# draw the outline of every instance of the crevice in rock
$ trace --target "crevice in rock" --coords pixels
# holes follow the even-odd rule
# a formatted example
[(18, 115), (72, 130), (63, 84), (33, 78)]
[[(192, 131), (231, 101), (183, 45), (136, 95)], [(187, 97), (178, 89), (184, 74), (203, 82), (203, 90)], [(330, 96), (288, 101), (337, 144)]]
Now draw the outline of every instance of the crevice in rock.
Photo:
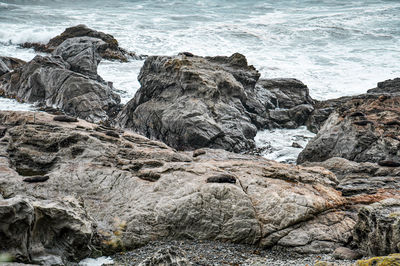
[(260, 219), (257, 211), (255, 207), (251, 197), (248, 195), (247, 190), (248, 189), (244, 189), (244, 188), (241, 181), (239, 177), (236, 176), (236, 180), (237, 180), (239, 185), (242, 190), (246, 195), (250, 201), (251, 203), (251, 205), (255, 214), (255, 218), (257, 219), (260, 231), (260, 234), (258, 239), (256, 239), (254, 244), (257, 246), (259, 246), (261, 241), (263, 237), (262, 235), (263, 233), (263, 226)]

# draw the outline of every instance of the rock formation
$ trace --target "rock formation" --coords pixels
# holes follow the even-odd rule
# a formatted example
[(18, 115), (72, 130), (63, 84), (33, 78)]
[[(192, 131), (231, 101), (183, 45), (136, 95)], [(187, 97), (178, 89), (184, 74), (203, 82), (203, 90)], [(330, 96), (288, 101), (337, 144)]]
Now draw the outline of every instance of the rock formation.
[(113, 92), (111, 87), (104, 82), (97, 74), (97, 66), (100, 60), (98, 53), (99, 49), (104, 45), (103, 41), (92, 38), (83, 37), (68, 39), (57, 48), (52, 56), (37, 56), (29, 62), (11, 72), (4, 75), (0, 78), (0, 94), (6, 97), (14, 98), (22, 102), (38, 103), (44, 106), (55, 107), (71, 115), (94, 122), (106, 121), (117, 113), (120, 107), (119, 103), (120, 99), (118, 95)]
[(0, 219), (1, 223), (0, 232), (1, 239), (0, 244), (0, 252), (5, 251), (14, 259), (18, 261), (25, 262), (43, 263), (47, 265), (61, 265), (67, 261), (78, 261), (90, 255), (91, 253), (91, 244), (93, 235), (92, 226), (92, 221), (88, 218), (86, 213), (76, 200), (70, 197), (63, 198), (62, 200), (40, 200), (25, 198), (20, 196), (16, 196), (8, 199), (0, 200)]
[[(313, 109), (312, 105), (313, 101), (309, 96), (307, 87), (299, 81), (292, 79), (262, 80), (256, 85), (260, 75), (253, 67), (248, 65), (245, 57), (240, 54), (234, 54), (229, 57), (201, 57), (186, 53), (182, 53), (177, 56), (151, 56), (145, 62), (139, 76), (141, 87), (134, 97), (124, 108), (118, 116), (117, 121), (120, 126), (133, 129), (150, 138), (158, 139), (179, 150), (194, 149), (203, 147), (218, 148), (237, 152), (246, 151), (254, 147), (254, 137), (258, 129), (280, 127), (294, 128), (305, 123), (308, 115)], [(275, 109), (279, 107), (287, 109)]]
[[(136, 247), (154, 240), (168, 238), (189, 238), (215, 240), (258, 245), (265, 247), (286, 248), (303, 253), (332, 252), (336, 247), (344, 245), (350, 241), (355, 220), (353, 212), (345, 211), (350, 201), (335, 189), (339, 183), (334, 174), (320, 167), (305, 167), (281, 164), (258, 157), (231, 153), (221, 150), (204, 149), (205, 153), (193, 157), (191, 152), (177, 152), (162, 143), (128, 132), (115, 132), (121, 137), (117, 138), (105, 134), (112, 129), (81, 121), (69, 123), (54, 120), (52, 115), (41, 113), (8, 112), (0, 112), (0, 122), (5, 128), (0, 144), (0, 193), (6, 201), (19, 197), (40, 201), (52, 206), (58, 206), (62, 203), (66, 204), (65, 198), (71, 196), (81, 200), (80, 208), (71, 205), (71, 218), (65, 226), (57, 220), (64, 216), (55, 213), (46, 224), (52, 227), (59, 225), (56, 230), (60, 234), (44, 235), (45, 239), (54, 239), (64, 232), (63, 228), (72, 228), (83, 219), (86, 231), (65, 230), (71, 235), (62, 246), (80, 243), (79, 250), (86, 252), (90, 246), (108, 253)], [(232, 176), (238, 181), (225, 183), (207, 183), (208, 178), (222, 175)], [(76, 260), (82, 253), (68, 249), (56, 255), (65, 260)], [(22, 180), (28, 176), (48, 176), (47, 182), (27, 183)], [(28, 201), (30, 211), (43, 212), (43, 208)], [(39, 246), (41, 257), (51, 253), (45, 246)], [(34, 249), (27, 247), (28, 253), (24, 258), (35, 257)], [(84, 219), (79, 215), (83, 211), (89, 215)], [(93, 232), (87, 231), (94, 220)], [(33, 223), (37, 223), (40, 216), (36, 215)], [(90, 235), (94, 236), (90, 242), (86, 242)]]
[(119, 47), (118, 42), (112, 35), (101, 32), (91, 29), (84, 25), (78, 25), (66, 29), (63, 33), (51, 39), (47, 44), (35, 43), (25, 43), (20, 45), (24, 48), (33, 48), (36, 50), (34, 51), (52, 53), (60, 45), (65, 41), (71, 38), (81, 37), (85, 37), (94, 38), (102, 41), (105, 43), (99, 53), (102, 58), (110, 60), (118, 60), (123, 62), (127, 62), (131, 58), (139, 59), (140, 58), (134, 54), (136, 53), (129, 52)]
[(298, 163), (309, 161), (323, 161), (332, 157), (340, 157), (359, 162), (373, 162), (385, 164), (390, 164), (393, 166), (400, 165), (400, 138), (397, 133), (400, 128), (400, 121), (399, 117), (400, 109), (400, 79), (386, 81), (378, 84), (378, 88), (371, 90), (366, 94), (350, 98), (339, 106), (328, 118), (314, 139), (310, 141), (306, 147), (300, 154), (298, 158)]

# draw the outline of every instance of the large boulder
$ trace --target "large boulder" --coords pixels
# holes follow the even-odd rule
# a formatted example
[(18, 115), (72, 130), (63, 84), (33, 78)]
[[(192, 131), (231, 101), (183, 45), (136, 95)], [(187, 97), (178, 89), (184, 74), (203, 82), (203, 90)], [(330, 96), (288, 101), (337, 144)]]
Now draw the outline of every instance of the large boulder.
[[(254, 147), (254, 137), (258, 129), (277, 127), (288, 127), (293, 128), (305, 123), (308, 114), (312, 111), (311, 100), (306, 86), (297, 80), (289, 79), (265, 80), (261, 81), (256, 85), (260, 75), (253, 67), (248, 65), (245, 56), (236, 53), (229, 57), (199, 57), (185, 52), (176, 56), (152, 56), (146, 60), (140, 72), (139, 79), (141, 86), (135, 96), (124, 108), (118, 116), (117, 123), (121, 127), (133, 129), (148, 137), (161, 140), (173, 147), (182, 150), (204, 147), (217, 148), (238, 152), (245, 151)], [(289, 109), (278, 109), (280, 100), (282, 106)]]
[(95, 39), (105, 42), (99, 54), (102, 58), (110, 60), (118, 60), (124, 62), (128, 61), (129, 58), (138, 58), (135, 54), (127, 51), (119, 47), (118, 41), (111, 35), (91, 29), (84, 25), (81, 24), (73, 27), (66, 28), (64, 32), (51, 39), (47, 44), (35, 43), (27, 43), (21, 44), (22, 47), (27, 48), (33, 48), (39, 52), (45, 52), (50, 53), (57, 49), (57, 47), (67, 40), (72, 38), (83, 37), (95, 38)]
[(363, 207), (358, 214), (358, 220), (354, 230), (354, 239), (361, 251), (363, 251), (365, 255), (388, 255), (392, 253), (400, 253), (400, 198), (395, 199), (388, 199), (372, 205)]
[(310, 141), (306, 147), (300, 154), (298, 158), (298, 163), (302, 163), (306, 161), (323, 161), (332, 157), (340, 157), (359, 162), (375, 162), (383, 165), (400, 166), (400, 139), (398, 136), (398, 131), (400, 127), (399, 110), (400, 112), (400, 93), (395, 91), (400, 89), (400, 82), (394, 82), (390, 81), (390, 90), (383, 86), (368, 93), (360, 96), (354, 97), (343, 103), (331, 114), (313, 140)]
[[(0, 143), (0, 184), (2, 196), (6, 198), (17, 195), (45, 200), (59, 201), (69, 195), (80, 197), (84, 210), (94, 219), (98, 236), (92, 241), (96, 248), (109, 252), (137, 247), (154, 240), (169, 239), (199, 239), (258, 245), (265, 247), (286, 248), (305, 253), (331, 252), (339, 246), (349, 242), (352, 228), (355, 223), (354, 217), (343, 209), (349, 203), (336, 188), (338, 181), (332, 173), (320, 167), (304, 167), (277, 163), (260, 157), (230, 153), (222, 150), (206, 149), (194, 158), (191, 152), (178, 152), (162, 143), (128, 132), (120, 132), (81, 120), (75, 123), (56, 122), (51, 115), (37, 112), (34, 121), (32, 113), (14, 112), (0, 112), (0, 122), (6, 129)], [(55, 215), (48, 224), (62, 224)], [(38, 181), (34, 183), (23, 182), (28, 179)]]
[(34, 200), (17, 196), (9, 199), (0, 200), (0, 252), (5, 252), (14, 260), (22, 262), (26, 262), (43, 263), (47, 265), (61, 265), (69, 261), (78, 261), (88, 256), (92, 253), (92, 239), (93, 235), (92, 226), (92, 222), (78, 202), (71, 197), (66, 197), (62, 201), (46, 200)]
[(118, 95), (112, 91), (112, 87), (106, 84), (97, 74), (97, 67), (100, 58), (97, 54), (99, 47), (105, 43), (97, 39), (89, 38), (76, 38), (69, 39), (62, 43), (53, 56), (37, 56), (29, 62), (11, 72), (4, 75), (0, 78), (0, 94), (6, 97), (14, 98), (21, 102), (36, 103), (49, 107), (55, 107), (71, 115), (94, 122), (105, 121), (116, 114), (120, 107), (120, 99)]

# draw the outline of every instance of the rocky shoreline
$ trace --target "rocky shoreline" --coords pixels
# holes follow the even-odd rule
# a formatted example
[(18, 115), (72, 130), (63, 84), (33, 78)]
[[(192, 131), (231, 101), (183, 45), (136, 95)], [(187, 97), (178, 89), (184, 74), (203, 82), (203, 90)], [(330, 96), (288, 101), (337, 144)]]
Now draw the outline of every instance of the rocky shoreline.
[[(0, 57), (0, 96), (39, 105), (45, 112), (22, 112), (0, 111), (0, 253), (7, 253), (14, 262), (54, 265), (75, 263), (87, 257), (114, 255), (115, 265), (161, 265), (173, 261), (178, 265), (286, 265), (343, 265), (369, 265), (357, 260), (364, 256), (383, 256), (400, 252), (400, 136), (400, 79), (387, 80), (362, 95), (319, 102), (312, 99), (306, 85), (295, 79), (261, 79), (257, 70), (248, 64), (245, 56), (237, 53), (230, 56), (202, 57), (186, 52), (173, 56), (151, 56), (147, 58), (139, 76), (141, 87), (132, 100), (123, 106), (113, 85), (98, 75), (97, 66), (102, 58), (124, 61), (134, 57), (118, 46), (118, 42), (110, 35), (79, 25), (68, 29), (45, 45), (23, 44), (50, 53), (25, 62), (14, 58)], [(257, 130), (277, 128), (295, 128), (303, 125), (317, 133), (297, 158), (298, 165), (281, 164), (256, 155), (254, 140)]]

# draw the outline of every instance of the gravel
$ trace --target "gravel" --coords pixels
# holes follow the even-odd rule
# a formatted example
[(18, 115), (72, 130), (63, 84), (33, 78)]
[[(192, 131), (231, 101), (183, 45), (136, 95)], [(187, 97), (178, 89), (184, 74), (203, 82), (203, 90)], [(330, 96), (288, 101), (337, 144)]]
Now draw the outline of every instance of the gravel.
[(252, 246), (248, 245), (225, 243), (210, 241), (186, 240), (178, 241), (174, 240), (172, 241), (158, 241), (152, 242), (147, 245), (132, 251), (117, 254), (113, 256), (115, 265), (137, 265), (144, 260), (159, 250), (165, 248), (177, 248), (181, 250), (185, 253), (188, 260), (194, 265), (259, 265), (278, 266), (299, 265), (303, 266), (307, 265), (309, 266), (313, 265), (318, 261), (334, 262), (338, 265), (352, 265), (355, 261), (340, 261), (336, 260), (330, 255), (325, 254), (319, 255), (304, 255), (293, 253), (287, 251), (271, 250), (265, 250)]

